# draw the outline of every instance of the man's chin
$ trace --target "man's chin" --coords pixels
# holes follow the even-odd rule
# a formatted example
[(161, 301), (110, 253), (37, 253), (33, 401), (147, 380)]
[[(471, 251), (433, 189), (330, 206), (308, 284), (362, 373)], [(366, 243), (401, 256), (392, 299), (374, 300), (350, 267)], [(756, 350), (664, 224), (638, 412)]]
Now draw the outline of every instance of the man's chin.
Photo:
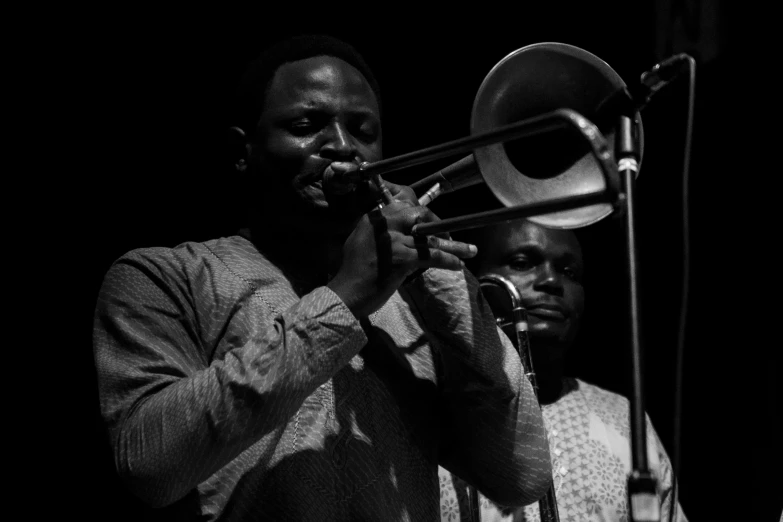
[(568, 321), (554, 321), (542, 320), (538, 318), (529, 316), (529, 327), (531, 334), (554, 336), (563, 336), (568, 328)]
[(343, 236), (347, 237), (355, 227), (358, 220), (367, 210), (362, 211), (356, 207), (353, 201), (345, 201), (341, 199), (328, 199), (322, 197), (299, 197), (291, 207), (297, 221), (319, 229), (327, 235)]
[(551, 346), (566, 343), (567, 333), (564, 328), (559, 328), (552, 324), (536, 322), (531, 322), (529, 325), (529, 333), (531, 345), (540, 344)]
[(338, 218), (343, 219), (355, 220), (371, 210), (376, 202), (363, 191), (353, 191), (343, 195), (331, 194), (327, 193), (322, 201), (330, 213)]

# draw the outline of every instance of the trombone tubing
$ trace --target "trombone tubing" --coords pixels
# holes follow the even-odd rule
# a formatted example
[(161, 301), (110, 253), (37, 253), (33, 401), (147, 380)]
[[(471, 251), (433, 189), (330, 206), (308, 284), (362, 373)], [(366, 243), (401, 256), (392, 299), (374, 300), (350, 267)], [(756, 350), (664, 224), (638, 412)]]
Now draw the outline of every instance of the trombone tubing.
[(538, 202), (460, 216), (429, 223), (420, 223), (413, 226), (411, 235), (433, 235), (486, 226), (501, 222), (524, 218), (583, 207), (601, 203), (611, 203), (616, 206), (616, 194), (611, 190), (607, 188), (600, 191), (584, 194), (574, 195)]
[(575, 127), (589, 144), (592, 152), (596, 157), (604, 176), (608, 179), (611, 168), (611, 153), (605, 139), (597, 127), (585, 117), (570, 109), (559, 109), (549, 113), (524, 120), (479, 134), (455, 140), (373, 163), (365, 163), (360, 166), (360, 175), (373, 179), (382, 174), (425, 163), (499, 142), (520, 138), (529, 135), (535, 135), (570, 125)]

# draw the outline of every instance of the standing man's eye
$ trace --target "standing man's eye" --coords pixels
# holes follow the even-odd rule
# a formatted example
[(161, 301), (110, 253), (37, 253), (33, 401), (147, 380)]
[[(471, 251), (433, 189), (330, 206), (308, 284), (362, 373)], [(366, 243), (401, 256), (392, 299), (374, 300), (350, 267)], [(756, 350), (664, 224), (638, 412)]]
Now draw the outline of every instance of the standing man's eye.
[(533, 266), (533, 264), (529, 258), (525, 257), (518, 257), (511, 260), (508, 265), (511, 269), (519, 271), (525, 271), (531, 269)]
[(373, 141), (377, 138), (378, 134), (377, 130), (377, 126), (368, 121), (357, 126), (353, 132), (353, 134), (364, 141), (369, 142)]

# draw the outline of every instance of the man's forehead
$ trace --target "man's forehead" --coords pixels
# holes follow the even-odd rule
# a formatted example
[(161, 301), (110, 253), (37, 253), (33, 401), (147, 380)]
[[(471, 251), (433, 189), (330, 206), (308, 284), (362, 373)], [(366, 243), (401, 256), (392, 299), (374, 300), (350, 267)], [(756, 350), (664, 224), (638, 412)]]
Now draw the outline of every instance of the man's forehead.
[(495, 232), (504, 236), (506, 247), (512, 249), (528, 246), (541, 248), (556, 253), (570, 253), (581, 258), (581, 248), (575, 234), (571, 230), (549, 229), (528, 221), (518, 223), (507, 223)]
[(353, 89), (364, 90), (371, 95), (372, 91), (368, 82), (358, 69), (341, 59), (330, 56), (318, 56), (285, 63), (277, 69), (272, 82), (272, 88), (278, 87), (284, 90), (304, 90), (316, 88), (326, 88), (336, 86), (348, 87)]

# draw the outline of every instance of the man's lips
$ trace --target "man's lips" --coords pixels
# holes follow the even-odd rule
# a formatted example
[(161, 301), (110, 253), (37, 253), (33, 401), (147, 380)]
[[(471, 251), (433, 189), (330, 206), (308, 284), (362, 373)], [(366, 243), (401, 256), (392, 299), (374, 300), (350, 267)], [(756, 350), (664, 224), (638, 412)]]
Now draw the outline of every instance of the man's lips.
[(568, 317), (568, 315), (562, 307), (556, 305), (544, 304), (539, 304), (527, 308), (527, 313), (534, 316), (542, 319), (560, 321), (565, 321)]
[(323, 180), (320, 187), (336, 195), (344, 195), (352, 191), (356, 188), (359, 178), (357, 167), (356, 163), (344, 162), (333, 162), (325, 168), (322, 175), (319, 180)]

